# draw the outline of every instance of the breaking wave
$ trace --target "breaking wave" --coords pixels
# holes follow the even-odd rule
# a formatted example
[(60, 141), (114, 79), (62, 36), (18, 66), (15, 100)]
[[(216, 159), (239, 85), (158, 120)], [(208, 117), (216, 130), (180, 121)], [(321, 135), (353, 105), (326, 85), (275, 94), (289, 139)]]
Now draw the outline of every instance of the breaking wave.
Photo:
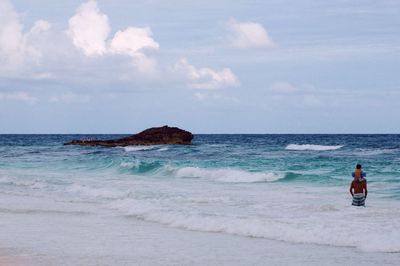
[(176, 177), (191, 178), (202, 178), (220, 182), (229, 183), (246, 183), (265, 182), (269, 182), (276, 181), (285, 177), (276, 173), (266, 172), (252, 172), (236, 169), (225, 168), (217, 169), (211, 169), (195, 167), (185, 167), (177, 169), (175, 173)]
[(314, 151), (321, 151), (336, 150), (341, 148), (345, 145), (324, 145), (306, 144), (288, 144), (285, 149), (288, 150), (292, 150), (303, 151), (307, 150)]
[(158, 151), (167, 151), (169, 148), (167, 146), (159, 145), (139, 145), (135, 146), (127, 146), (122, 148), (127, 152), (145, 151), (155, 150)]
[(135, 146), (129, 146), (123, 147), (126, 152), (143, 151), (148, 150), (152, 150), (160, 148), (160, 146), (152, 145), (139, 145)]
[[(368, 252), (400, 252), (400, 232), (395, 225), (388, 225), (391, 229), (385, 228), (376, 229), (374, 223), (366, 222), (363, 215), (370, 216), (378, 210), (359, 210), (364, 214), (358, 217), (353, 217), (350, 222), (343, 218), (355, 213), (351, 207), (339, 211), (334, 205), (323, 205), (315, 209), (310, 209), (306, 215), (302, 214), (298, 217), (291, 217), (283, 208), (280, 216), (258, 216), (228, 215), (221, 213), (203, 213), (188, 210), (184, 211), (165, 207), (162, 202), (157, 200), (149, 201), (128, 198), (113, 201), (107, 207), (120, 211), (124, 215), (151, 222), (163, 224), (171, 227), (197, 231), (223, 233), (248, 237), (266, 238), (295, 243), (304, 243), (334, 246), (350, 246)], [(386, 215), (394, 217), (389, 210), (379, 210)], [(315, 216), (325, 220), (322, 224), (316, 221)], [(390, 230), (394, 230), (391, 234), (387, 234)]]

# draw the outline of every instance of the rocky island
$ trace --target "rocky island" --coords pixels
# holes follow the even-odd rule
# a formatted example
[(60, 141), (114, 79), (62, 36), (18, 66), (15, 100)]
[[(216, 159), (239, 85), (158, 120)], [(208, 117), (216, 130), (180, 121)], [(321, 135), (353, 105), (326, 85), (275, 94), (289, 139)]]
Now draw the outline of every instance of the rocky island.
[(164, 126), (162, 127), (155, 127), (147, 129), (137, 134), (122, 138), (118, 139), (104, 140), (72, 140), (63, 144), (68, 145), (72, 145), (95, 146), (105, 146), (112, 147), (119, 146), (142, 145), (148, 145), (171, 144), (191, 144), (193, 137), (192, 133), (175, 127)]

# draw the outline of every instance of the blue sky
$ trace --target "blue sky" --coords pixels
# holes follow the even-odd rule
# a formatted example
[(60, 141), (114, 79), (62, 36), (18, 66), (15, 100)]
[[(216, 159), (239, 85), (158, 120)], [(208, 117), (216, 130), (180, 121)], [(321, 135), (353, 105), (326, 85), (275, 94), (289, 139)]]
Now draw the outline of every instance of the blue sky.
[(152, 126), (169, 125), (178, 126), (196, 133), (400, 133), (400, 1), (153, 1), (102, 1), (0, 0), (0, 133), (133, 133)]

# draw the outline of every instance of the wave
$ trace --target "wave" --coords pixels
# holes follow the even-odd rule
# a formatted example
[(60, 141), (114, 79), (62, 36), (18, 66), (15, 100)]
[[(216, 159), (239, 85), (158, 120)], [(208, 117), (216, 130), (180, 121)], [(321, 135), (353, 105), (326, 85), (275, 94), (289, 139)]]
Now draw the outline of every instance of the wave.
[(62, 210), (50, 209), (34, 209), (20, 208), (16, 209), (6, 208), (0, 208), (0, 213), (4, 213), (23, 214), (54, 214), (61, 215), (59, 214), (74, 215), (87, 215), (92, 214), (91, 212), (87, 211)]
[(296, 150), (301, 151), (308, 150), (315, 151), (319, 151), (336, 150), (341, 148), (345, 145), (325, 145), (307, 144), (288, 144), (285, 149), (288, 150)]
[(137, 159), (133, 161), (124, 161), (120, 163), (121, 170), (124, 171), (132, 172), (136, 174), (144, 174), (156, 171), (162, 167), (162, 162), (157, 160), (153, 161), (142, 161), (138, 159)]
[(104, 199), (119, 199), (125, 197), (128, 193), (126, 192), (108, 189), (106, 188), (97, 188), (91, 187), (84, 185), (74, 184), (67, 187), (66, 191), (70, 193), (79, 195), (81, 197), (97, 198)]
[(168, 147), (164, 147), (161, 145), (137, 145), (133, 146), (127, 146), (122, 148), (127, 152), (144, 151), (151, 150), (164, 151), (168, 150)]
[(47, 182), (41, 181), (36, 179), (28, 180), (21, 179), (8, 177), (0, 177), (0, 185), (6, 185), (20, 187), (28, 187), (32, 189), (42, 189), (48, 187), (48, 186)]
[(158, 177), (163, 176), (163, 177), (182, 178), (196, 178), (225, 183), (245, 183), (268, 182), (276, 181), (285, 177), (284, 174), (268, 172), (251, 172), (240, 169), (228, 168), (206, 168), (187, 166), (166, 165), (161, 161), (142, 161), (137, 159), (132, 161), (125, 161), (120, 163), (120, 167), (122, 171), (128, 171), (137, 174), (150, 174), (150, 176)]
[(399, 152), (400, 149), (396, 148), (388, 149), (390, 148), (372, 149), (365, 148), (361, 148), (359, 149), (355, 149), (355, 150), (348, 153), (349, 155), (358, 156), (375, 156), (385, 154), (393, 154), (397, 152)]
[[(250, 217), (241, 215), (225, 215), (221, 213), (204, 213), (193, 210), (177, 210), (165, 207), (161, 201), (147, 201), (135, 199), (121, 199), (107, 204), (108, 208), (120, 211), (123, 215), (146, 221), (158, 223), (172, 227), (195, 231), (221, 233), (250, 237), (264, 238), (294, 243), (301, 243), (325, 245), (343, 247), (353, 247), (366, 252), (400, 252), (400, 231), (394, 224), (386, 223), (388, 227), (376, 228), (376, 224), (381, 220), (373, 218), (376, 212), (387, 215), (390, 210), (372, 209), (355, 210), (350, 205), (346, 210), (341, 210), (336, 206), (328, 204), (312, 209), (298, 217), (283, 217), (282, 215), (273, 217), (269, 215), (265, 216)], [(316, 212), (324, 221), (315, 218)], [(365, 217), (372, 217), (372, 221), (366, 220)], [(353, 215), (359, 211), (363, 213), (360, 215)]]
[(227, 168), (215, 169), (211, 169), (195, 167), (184, 167), (176, 170), (175, 175), (176, 177), (187, 178), (202, 178), (220, 182), (229, 183), (246, 183), (265, 182), (269, 182), (276, 181), (285, 177), (276, 173), (266, 172), (252, 172), (236, 169)]
[[(294, 180), (310, 181), (313, 183), (318, 183), (322, 182), (324, 183), (337, 180), (338, 178), (334, 177), (334, 175), (333, 170), (325, 169), (307, 169), (303, 170), (288, 170), (284, 172), (284, 178), (280, 179), (279, 181), (285, 182), (296, 181)], [(339, 180), (344, 180), (342, 179), (348, 180), (348, 177), (344, 177), (340, 176)]]

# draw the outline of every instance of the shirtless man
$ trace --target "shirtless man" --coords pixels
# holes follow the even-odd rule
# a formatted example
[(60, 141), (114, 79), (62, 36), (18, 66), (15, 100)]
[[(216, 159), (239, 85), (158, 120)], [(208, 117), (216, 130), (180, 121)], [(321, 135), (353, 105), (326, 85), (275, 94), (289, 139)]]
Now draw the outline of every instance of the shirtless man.
[(362, 171), (362, 167), (359, 163), (358, 165), (357, 163), (355, 171), (351, 174), (354, 178), (351, 184), (350, 188), (350, 192), (353, 197), (352, 205), (355, 206), (365, 206), (365, 200), (367, 196), (367, 182), (365, 178), (367, 174)]

